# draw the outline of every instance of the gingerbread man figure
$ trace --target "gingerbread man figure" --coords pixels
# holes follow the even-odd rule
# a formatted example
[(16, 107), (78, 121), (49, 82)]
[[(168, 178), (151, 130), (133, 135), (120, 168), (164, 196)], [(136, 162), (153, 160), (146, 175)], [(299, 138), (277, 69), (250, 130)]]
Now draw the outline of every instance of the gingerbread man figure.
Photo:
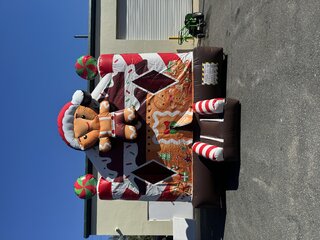
[(114, 112), (110, 112), (110, 103), (106, 100), (102, 101), (100, 104), (96, 101), (92, 99), (91, 95), (85, 91), (77, 90), (73, 95), (71, 102), (66, 104), (59, 113), (58, 120), (58, 126), (60, 134), (65, 142), (70, 146), (76, 149), (82, 150), (86, 150), (94, 146), (99, 142), (99, 152), (108, 152), (111, 148), (111, 143), (110, 138), (114, 138), (119, 137), (128, 140), (134, 140), (137, 136), (137, 131), (134, 126), (127, 124), (136, 119), (136, 112), (134, 107), (124, 109)]

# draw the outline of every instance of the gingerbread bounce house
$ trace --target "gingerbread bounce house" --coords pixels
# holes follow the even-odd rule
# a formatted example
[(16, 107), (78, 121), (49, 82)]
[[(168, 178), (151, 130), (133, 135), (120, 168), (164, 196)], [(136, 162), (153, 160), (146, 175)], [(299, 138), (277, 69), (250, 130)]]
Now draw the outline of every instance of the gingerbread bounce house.
[(211, 171), (215, 164), (240, 161), (240, 102), (226, 96), (226, 70), (224, 66), (223, 48), (207, 47), (199, 47), (190, 52), (179, 53), (103, 54), (96, 59), (86, 55), (76, 61), (76, 70), (78, 75), (90, 81), (100, 76), (100, 80), (91, 93), (79, 90), (75, 91), (69, 102), (64, 105), (58, 116), (58, 128), (61, 136), (68, 146), (85, 153), (101, 176), (98, 180), (92, 175), (86, 175), (78, 179), (74, 186), (76, 194), (81, 198), (88, 199), (96, 195), (102, 200), (172, 201), (192, 202), (194, 207), (198, 207), (217, 204), (218, 200), (217, 194), (219, 190), (214, 184), (214, 175)]

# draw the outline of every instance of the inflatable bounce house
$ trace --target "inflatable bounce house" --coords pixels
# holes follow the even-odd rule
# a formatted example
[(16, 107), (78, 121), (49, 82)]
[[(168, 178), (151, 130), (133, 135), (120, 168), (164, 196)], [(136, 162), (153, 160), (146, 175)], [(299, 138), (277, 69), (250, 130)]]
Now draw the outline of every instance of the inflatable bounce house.
[(89, 174), (79, 178), (74, 185), (76, 194), (81, 198), (87, 199), (97, 194), (100, 199), (112, 200), (116, 199), (150, 201), (177, 201), (192, 202), (194, 207), (214, 203), (216, 199), (214, 187), (210, 186), (213, 177), (207, 165), (214, 162), (240, 161), (240, 105), (237, 100), (226, 98), (225, 74), (222, 68), (224, 55), (222, 48), (198, 47), (191, 52), (181, 53), (104, 54), (100, 55), (97, 60), (90, 56), (79, 57), (75, 65), (78, 75), (88, 80), (92, 80), (99, 76), (100, 81), (91, 93), (79, 90), (75, 91), (69, 102), (61, 109), (58, 118), (58, 126), (61, 137), (70, 147), (84, 152), (102, 177), (98, 180)]

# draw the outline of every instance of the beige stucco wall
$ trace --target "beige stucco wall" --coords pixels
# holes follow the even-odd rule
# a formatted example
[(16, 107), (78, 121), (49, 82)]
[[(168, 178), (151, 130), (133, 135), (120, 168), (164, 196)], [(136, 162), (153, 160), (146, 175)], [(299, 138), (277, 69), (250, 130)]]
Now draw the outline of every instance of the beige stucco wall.
[(148, 221), (148, 203), (140, 201), (128, 201), (116, 200), (114, 201), (98, 201), (97, 224), (97, 231), (98, 235), (118, 235), (114, 230), (118, 227), (124, 235), (172, 235), (172, 221)]
[[(117, 235), (114, 229), (118, 228), (126, 235), (173, 235), (172, 222), (170, 221), (148, 221), (148, 202), (130, 201), (102, 201), (97, 199), (93, 201), (92, 214), (92, 234), (101, 235)], [(182, 45), (178, 45), (177, 40), (151, 40), (147, 41), (135, 40), (120, 40), (116, 39), (116, 0), (101, 0), (97, 2), (101, 13), (98, 17), (97, 32), (97, 51), (97, 55), (104, 53), (132, 53), (136, 52), (140, 53), (147, 52), (176, 52), (177, 49), (190, 49), (194, 48), (196, 43), (191, 40), (189, 42)], [(199, 7), (199, 2), (197, 0), (192, 2), (194, 11), (198, 11)]]
[[(140, 40), (124, 40), (116, 39), (116, 19), (117, 5), (115, 0), (101, 0), (100, 37), (100, 53), (129, 53), (136, 52), (140, 53), (151, 52), (174, 52), (178, 49), (191, 49), (195, 47), (196, 42), (191, 40), (179, 46), (177, 40), (148, 40), (144, 41)], [(199, 3), (198, 0), (193, 2), (193, 7), (194, 11), (198, 11), (199, 7)]]

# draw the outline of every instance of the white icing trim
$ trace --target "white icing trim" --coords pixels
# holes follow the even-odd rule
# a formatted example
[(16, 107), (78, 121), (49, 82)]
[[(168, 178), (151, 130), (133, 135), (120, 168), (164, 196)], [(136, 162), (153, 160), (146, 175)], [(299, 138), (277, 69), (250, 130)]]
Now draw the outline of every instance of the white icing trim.
[(224, 119), (200, 119), (201, 122), (224, 122)]
[(200, 135), (200, 140), (201, 138), (215, 141), (223, 143), (224, 141), (224, 139), (212, 137), (207, 136), (203, 135)]
[(109, 96), (103, 91), (108, 87), (106, 86), (111, 87), (114, 85), (113, 78), (113, 73), (108, 73), (101, 79), (95, 88), (92, 92), (91, 94), (92, 98), (98, 101), (102, 96), (104, 98), (107, 97)]
[(99, 119), (100, 121), (111, 120), (111, 117), (99, 117)]
[(128, 120), (131, 121), (135, 118), (134, 110), (131, 108), (127, 108), (127, 111), (129, 111)]

